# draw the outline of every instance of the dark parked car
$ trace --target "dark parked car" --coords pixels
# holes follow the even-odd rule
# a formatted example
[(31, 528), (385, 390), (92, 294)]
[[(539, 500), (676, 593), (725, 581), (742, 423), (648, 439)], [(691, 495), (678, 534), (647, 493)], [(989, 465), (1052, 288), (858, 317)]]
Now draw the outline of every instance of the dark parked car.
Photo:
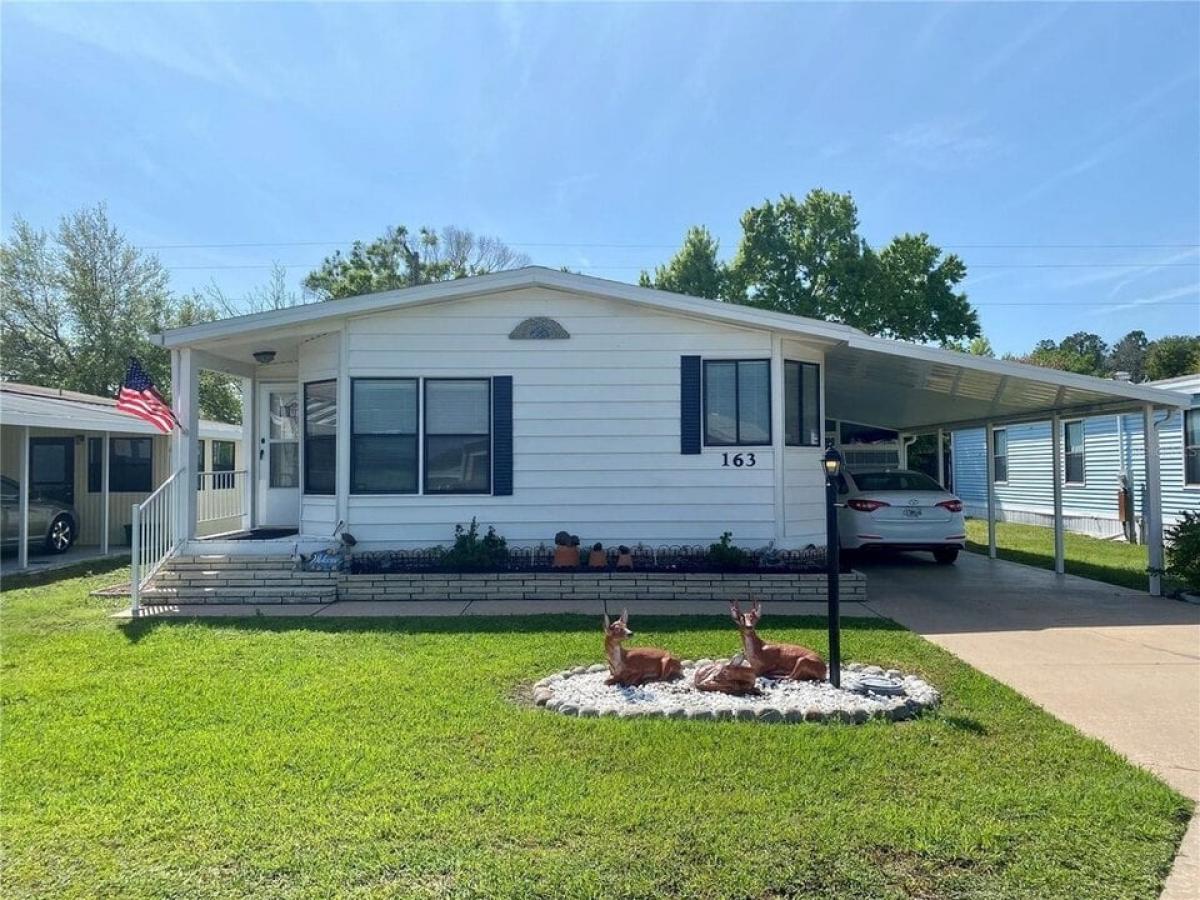
[[(28, 505), (29, 521), (28, 536), (30, 545), (43, 545), (49, 552), (62, 553), (69, 549), (78, 537), (77, 520), (74, 510), (69, 506), (57, 501), (40, 497), (31, 497)], [(0, 475), (0, 516), (2, 520), (2, 544), (5, 549), (17, 548), (20, 538), (20, 489), (17, 481)]]

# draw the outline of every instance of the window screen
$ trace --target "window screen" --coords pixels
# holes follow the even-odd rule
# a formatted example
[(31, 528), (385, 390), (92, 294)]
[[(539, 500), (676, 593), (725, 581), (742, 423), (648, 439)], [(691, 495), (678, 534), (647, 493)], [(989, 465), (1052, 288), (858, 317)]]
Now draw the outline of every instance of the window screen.
[(416, 379), (356, 379), (352, 384), (351, 491), (355, 493), (416, 493), (418, 484), (418, 388)]
[(304, 384), (304, 491), (309, 494), (334, 494), (336, 481), (336, 430), (337, 426), (336, 381), (325, 381)]
[(1200, 486), (1200, 409), (1185, 411), (1183, 416), (1184, 442), (1185, 483), (1190, 486)]
[(1085, 480), (1084, 425), (1082, 420), (1063, 423), (1063, 441), (1065, 482), (1069, 484), (1083, 484)]
[(429, 379), (425, 381), (424, 402), (425, 428), (425, 466), (424, 483), (426, 493), (489, 493), (491, 488), (491, 387), (489, 379)]
[(771, 443), (770, 407), (770, 369), (768, 360), (710, 360), (704, 362), (704, 420), (705, 444), (712, 446), (757, 446)]
[(820, 368), (817, 364), (785, 361), (785, 427), (786, 445), (821, 447), (820, 390)]
[(993, 445), (992, 449), (993, 461), (993, 481), (997, 483), (1003, 483), (1008, 481), (1007, 458), (1007, 431), (1003, 429), (995, 429), (993, 433)]

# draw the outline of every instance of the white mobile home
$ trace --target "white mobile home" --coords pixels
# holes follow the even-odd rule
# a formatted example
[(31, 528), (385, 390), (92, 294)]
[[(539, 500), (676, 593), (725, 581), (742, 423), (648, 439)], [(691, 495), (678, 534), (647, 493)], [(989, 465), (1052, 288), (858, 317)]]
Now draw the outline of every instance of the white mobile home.
[[(1059, 424), (1062, 460), (1061, 491), (1067, 529), (1102, 537), (1125, 535), (1127, 522), (1144, 533), (1146, 492), (1143, 415), (1108, 415), (1061, 419)], [(997, 519), (1047, 525), (1053, 520), (1052, 447), (1051, 422), (1018, 423), (993, 430), (994, 484)], [(1189, 408), (1160, 412), (1155, 423), (1159, 438), (1159, 460), (1163, 518), (1165, 523), (1175, 523), (1184, 511), (1200, 512), (1200, 374), (1151, 383), (1151, 387), (1179, 392)], [(987, 439), (982, 428), (957, 431), (952, 436), (954, 488), (972, 514), (983, 515), (986, 507)], [(1128, 500), (1122, 503), (1121, 494), (1128, 489)]]
[[(53, 517), (62, 516), (71, 522), (66, 545), (107, 554), (110, 548), (129, 546), (132, 505), (143, 502), (171, 473), (170, 438), (136, 417), (116, 411), (113, 399), (63, 390), (0, 381), (0, 473), (6, 489), (3, 508), (5, 545), (17, 548), (21, 567), (30, 548), (37, 554)], [(240, 530), (242, 502), (232, 495), (242, 488), (244, 465), (241, 426), (200, 420), (197, 429), (197, 535)], [(34, 526), (20, 549), (22, 485), (28, 486), (25, 502), (34, 504)], [(53, 512), (38, 518), (37, 507), (44, 506)]]
[[(1178, 406), (1179, 395), (871, 337), (847, 326), (534, 267), (178, 328), (160, 336), (173, 357), (176, 412), (186, 421), (195, 420), (198, 371), (209, 368), (242, 378), (247, 398), (248, 519), (256, 528), (295, 532), (292, 543), (328, 543), (339, 527), (352, 533), (360, 547), (420, 547), (448, 543), (455, 525), (477, 517), (517, 545), (547, 543), (560, 528), (607, 544), (708, 544), (728, 530), (745, 546), (801, 547), (825, 542), (821, 459), (826, 418), (910, 432), (1031, 416)], [(186, 492), (171, 540), (174, 549), (195, 541), (195, 492)], [(192, 484), (199, 465), (194, 442), (179, 441), (172, 461), (181, 486)], [(221, 552), (269, 552), (244, 541)]]

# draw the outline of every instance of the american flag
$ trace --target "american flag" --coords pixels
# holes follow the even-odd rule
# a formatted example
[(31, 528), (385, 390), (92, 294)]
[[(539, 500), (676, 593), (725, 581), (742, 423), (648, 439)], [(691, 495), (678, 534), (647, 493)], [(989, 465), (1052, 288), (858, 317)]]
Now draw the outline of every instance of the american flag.
[(155, 387), (152, 380), (137, 360), (131, 356), (125, 378), (118, 395), (116, 409), (136, 416), (148, 422), (163, 433), (170, 433), (179, 423), (169, 405)]

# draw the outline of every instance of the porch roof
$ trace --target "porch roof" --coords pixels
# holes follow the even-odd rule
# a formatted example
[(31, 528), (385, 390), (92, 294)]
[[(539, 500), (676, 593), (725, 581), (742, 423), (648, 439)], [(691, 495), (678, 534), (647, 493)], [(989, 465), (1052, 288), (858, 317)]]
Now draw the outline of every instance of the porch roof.
[(527, 268), (249, 315), (170, 330), (157, 337), (165, 348), (192, 347), (245, 367), (254, 349), (271, 340), (337, 330), (339, 320), (394, 309), (424, 306), (500, 292), (537, 287), (619, 301), (666, 312), (739, 326), (766, 330), (820, 347), (826, 354), (826, 415), (906, 431), (959, 427), (990, 421), (1007, 421), (1135, 410), (1145, 406), (1178, 407), (1189, 405), (1186, 397), (1177, 392), (969, 355), (911, 343), (872, 337), (850, 326), (537, 267)]

